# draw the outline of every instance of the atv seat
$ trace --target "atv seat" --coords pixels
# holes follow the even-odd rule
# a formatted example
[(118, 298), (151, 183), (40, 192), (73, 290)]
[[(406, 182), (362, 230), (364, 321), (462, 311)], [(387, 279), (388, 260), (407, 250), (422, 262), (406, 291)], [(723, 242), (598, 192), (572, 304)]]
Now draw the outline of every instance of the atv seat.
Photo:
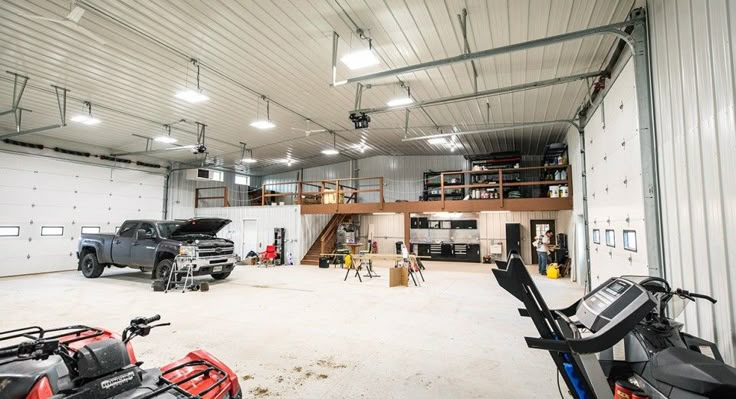
[(699, 394), (709, 398), (736, 398), (736, 368), (732, 367), (695, 351), (677, 347), (672, 347), (659, 352), (653, 356), (650, 364), (652, 375), (657, 381), (669, 385), (663, 392), (669, 397), (668, 391), (673, 387), (680, 390)]

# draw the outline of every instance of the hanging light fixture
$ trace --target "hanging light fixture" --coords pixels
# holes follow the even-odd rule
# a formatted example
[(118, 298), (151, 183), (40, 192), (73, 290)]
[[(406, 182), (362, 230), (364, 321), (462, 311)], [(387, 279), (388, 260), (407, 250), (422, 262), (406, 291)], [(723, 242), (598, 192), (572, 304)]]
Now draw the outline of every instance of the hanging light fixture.
[(336, 135), (333, 131), (331, 133), (333, 137), (333, 144), (332, 148), (328, 148), (321, 151), (322, 154), (326, 155), (330, 155), (330, 156), (339, 154), (339, 150), (337, 150), (336, 145)]
[(362, 39), (368, 39), (368, 49), (358, 50), (341, 57), (341, 62), (347, 66), (350, 70), (355, 70), (377, 65), (380, 62), (372, 50), (372, 39), (366, 37), (361, 29), (359, 29), (358, 33)]
[(154, 140), (158, 142), (169, 144), (173, 144), (173, 143), (177, 142), (177, 139), (171, 136), (171, 126), (169, 125), (164, 125), (164, 128), (167, 134), (162, 135), (155, 138)]
[[(263, 130), (268, 129), (274, 128), (276, 126), (270, 119), (270, 101), (264, 96), (260, 98), (266, 101), (266, 119), (258, 119), (250, 123), (250, 126)], [(257, 118), (260, 118), (259, 112), (260, 106), (260, 99), (259, 101), (257, 111)]]
[(82, 123), (86, 125), (95, 125), (101, 122), (99, 119), (93, 117), (91, 109), (92, 105), (90, 102), (86, 101), (83, 104), (83, 113), (74, 116), (70, 118), (71, 121), (79, 123)]
[(402, 84), (401, 87), (406, 89), (406, 96), (402, 96), (398, 97), (392, 99), (387, 102), (387, 106), (394, 107), (406, 105), (410, 104), (414, 102), (413, 98), (411, 96), (410, 87)]
[[(203, 102), (209, 100), (209, 97), (202, 93), (202, 89), (200, 87), (200, 65), (197, 59), (190, 59), (191, 63), (196, 67), (196, 90), (191, 89), (187, 87), (185, 90), (180, 91), (176, 93), (175, 97), (182, 100), (192, 103), (198, 103)], [(187, 86), (188, 84), (188, 65), (187, 67)]]
[(253, 156), (253, 150), (251, 149), (247, 149), (247, 147), (246, 143), (241, 143), (242, 147), (241, 148), (241, 162), (244, 163), (250, 163), (248, 164), (256, 163), (257, 161)]

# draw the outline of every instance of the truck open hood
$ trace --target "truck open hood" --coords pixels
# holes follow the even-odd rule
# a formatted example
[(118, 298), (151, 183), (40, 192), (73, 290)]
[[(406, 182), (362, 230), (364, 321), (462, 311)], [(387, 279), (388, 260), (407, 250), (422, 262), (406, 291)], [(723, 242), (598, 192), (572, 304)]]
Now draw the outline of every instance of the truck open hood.
[(175, 229), (171, 234), (172, 237), (190, 234), (198, 234), (215, 235), (225, 226), (232, 222), (230, 221), (232, 220), (219, 218), (194, 218), (186, 221)]

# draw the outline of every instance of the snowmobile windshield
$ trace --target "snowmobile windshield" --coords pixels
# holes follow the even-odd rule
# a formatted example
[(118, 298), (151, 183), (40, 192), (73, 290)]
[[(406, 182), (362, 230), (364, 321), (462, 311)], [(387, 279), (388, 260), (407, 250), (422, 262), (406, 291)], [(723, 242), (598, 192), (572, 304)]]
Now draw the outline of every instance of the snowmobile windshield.
[(672, 319), (676, 319), (682, 314), (684, 310), (691, 301), (690, 299), (682, 297), (677, 295), (673, 295), (671, 299), (668, 302), (667, 307), (668, 317)]

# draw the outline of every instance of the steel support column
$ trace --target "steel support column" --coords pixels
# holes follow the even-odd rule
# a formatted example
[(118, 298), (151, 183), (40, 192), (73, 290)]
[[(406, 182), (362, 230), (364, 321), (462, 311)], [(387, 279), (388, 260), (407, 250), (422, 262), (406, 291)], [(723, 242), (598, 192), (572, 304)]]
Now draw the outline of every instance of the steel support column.
[(591, 284), (591, 267), (590, 244), (589, 212), (587, 187), (586, 154), (584, 128), (581, 128), (588, 122), (581, 120), (577, 128), (579, 136), (580, 158), (580, 167), (582, 183), (582, 194), (583, 214), (585, 234), (584, 233), (585, 241), (584, 245), (585, 261), (585, 279), (584, 286), (586, 294), (592, 289)]
[[(649, 51), (648, 47), (647, 24), (635, 24), (631, 34), (634, 44), (633, 58), (634, 64), (638, 113), (639, 135), (641, 151), (642, 178), (644, 198), (644, 209), (648, 265), (651, 276), (665, 277), (664, 265), (660, 199), (659, 194), (658, 171), (656, 147), (656, 133), (653, 114)], [(630, 15), (630, 19), (645, 20), (645, 9), (639, 8), (632, 11)]]

